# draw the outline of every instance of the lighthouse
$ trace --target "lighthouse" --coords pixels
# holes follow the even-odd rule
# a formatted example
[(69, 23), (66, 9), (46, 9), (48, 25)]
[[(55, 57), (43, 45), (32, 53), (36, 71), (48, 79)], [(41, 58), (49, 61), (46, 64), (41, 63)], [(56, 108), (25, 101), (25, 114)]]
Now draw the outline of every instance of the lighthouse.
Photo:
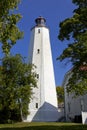
[(54, 73), (53, 66), (52, 57), (50, 41), (49, 30), (47, 26), (46, 25), (46, 19), (40, 16), (36, 19), (35, 20), (36, 25), (33, 28), (32, 26), (31, 33), (29, 51), (29, 63), (31, 63), (35, 65), (36, 67), (35, 69), (37, 81), (37, 87), (32, 89), (33, 95), (32, 93), (32, 98), (29, 105), (29, 115), (27, 117), (26, 121), (30, 122), (33, 121), (37, 121), (35, 122), (42, 121), (57, 121), (58, 119), (58, 110), (57, 99), (55, 83)]

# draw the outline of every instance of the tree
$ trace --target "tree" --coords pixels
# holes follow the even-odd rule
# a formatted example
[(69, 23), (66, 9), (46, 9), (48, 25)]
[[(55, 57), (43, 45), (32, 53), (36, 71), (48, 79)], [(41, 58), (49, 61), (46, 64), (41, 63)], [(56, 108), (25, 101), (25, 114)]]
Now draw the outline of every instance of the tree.
[[(28, 114), (28, 106), (31, 98), (32, 92), (32, 87), (35, 87), (36, 85), (35, 73), (32, 71), (34, 68), (34, 66), (30, 65), (25, 63), (23, 58), (19, 55), (15, 55), (17, 56), (12, 56), (4, 57), (2, 61), (1, 60), (0, 73), (0, 112), (3, 114), (0, 117), (1, 118), (0, 120), (2, 120), (2, 117), (4, 114), (3, 120), (5, 121), (9, 119), (12, 120), (16, 120), (16, 121), (20, 120)], [(5, 114), (6, 112), (6, 116)]]
[(72, 75), (67, 85), (68, 86), (67, 88), (68, 92), (74, 92), (76, 96), (77, 95), (82, 95), (87, 93), (87, 69), (82, 70), (81, 67), (87, 67), (87, 1), (85, 0), (72, 0), (72, 1), (77, 7), (78, 8), (73, 11), (73, 16), (70, 18), (65, 19), (65, 20), (60, 23), (60, 29), (58, 37), (61, 41), (65, 40), (69, 41), (68, 46), (58, 58), (58, 60), (63, 61), (65, 59), (67, 59), (72, 63), (73, 67), (72, 71)]
[(21, 0), (0, 0), (0, 42), (2, 45), (2, 50), (4, 54), (4, 56), (1, 60), (0, 67), (0, 122), (6, 122), (12, 120), (20, 121), (18, 120), (20, 120), (28, 114), (28, 105), (30, 101), (32, 93), (32, 87), (36, 87), (36, 80), (34, 70), (33, 71), (34, 67), (35, 66), (25, 63), (21, 55), (12, 56), (10, 55), (10, 51), (13, 45), (15, 45), (17, 41), (18, 40), (23, 37), (23, 32), (20, 31), (17, 25), (20, 19), (21, 19), (21, 15), (14, 12), (18, 7), (18, 3), (19, 4)]
[(18, 29), (17, 24), (21, 18), (21, 15), (20, 14), (16, 14), (12, 11), (15, 10), (18, 6), (18, 5), (20, 2), (20, 0), (6, 0), (8, 1), (4, 0), (0, 0), (0, 41), (2, 44), (2, 49), (4, 54), (7, 55), (10, 53), (10, 50), (14, 44), (15, 44), (17, 40), (21, 38), (23, 36), (23, 32), (20, 32), (19, 27)]
[(56, 88), (58, 101), (59, 104), (64, 103), (64, 88), (60, 86), (57, 86)]
[(1, 60), (0, 67), (0, 121), (4, 122), (10, 119), (11, 120), (22, 120), (22, 118), (28, 114), (28, 105), (30, 101), (32, 93), (32, 87), (35, 87), (36, 85), (35, 73), (33, 72), (34, 66), (28, 64), (24, 62), (23, 58), (19, 55), (13, 56), (10, 55), (10, 51), (13, 45), (15, 45), (17, 41), (18, 40), (23, 37), (23, 32), (21, 32), (17, 26), (17, 24), (21, 18), (21, 15), (19, 14), (14, 13), (15, 9), (17, 9), (19, 4), (21, 0), (0, 0), (0, 42), (2, 45), (2, 50), (4, 54), (4, 56)]

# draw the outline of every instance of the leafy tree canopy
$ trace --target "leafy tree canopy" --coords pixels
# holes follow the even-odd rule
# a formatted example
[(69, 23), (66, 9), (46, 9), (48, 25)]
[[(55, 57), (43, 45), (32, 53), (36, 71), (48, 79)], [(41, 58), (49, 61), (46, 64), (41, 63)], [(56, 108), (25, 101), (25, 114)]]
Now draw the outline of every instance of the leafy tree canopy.
[[(14, 119), (16, 115), (17, 117), (16, 121), (17, 120), (21, 119), (28, 114), (28, 105), (30, 101), (32, 93), (32, 87), (35, 87), (36, 85), (35, 73), (31, 71), (34, 69), (34, 66), (32, 66), (28, 64), (25, 63), (23, 58), (19, 55), (15, 55), (17, 56), (12, 56), (4, 57), (2, 61), (1, 60), (0, 73), (0, 109), (1, 113), (3, 111), (7, 113), (8, 114), (4, 116), (7, 118), (7, 119), (11, 119), (15, 120)], [(13, 112), (14, 114), (15, 116), (13, 116)], [(4, 113), (2, 114), (4, 115)], [(1, 118), (0, 120), (2, 120)]]
[(77, 7), (73, 12), (73, 16), (70, 18), (65, 19), (65, 20), (60, 23), (60, 31), (58, 37), (61, 41), (66, 40), (70, 41), (69, 42), (67, 47), (63, 52), (58, 58), (61, 62), (62, 61), (65, 59), (67, 59), (72, 63), (73, 67), (73, 73), (69, 81), (68, 86), (68, 92), (73, 92), (77, 95), (84, 95), (82, 94), (87, 93), (87, 69), (82, 70), (81, 67), (83, 66), (87, 67), (87, 1), (85, 0), (72, 0), (72, 1)]
[(56, 88), (58, 101), (59, 105), (61, 103), (64, 103), (64, 88), (60, 86), (57, 86)]
[(19, 4), (21, 0), (0, 0), (0, 41), (2, 48), (2, 52), (4, 53), (4, 57), (1, 59), (0, 66), (0, 123), (3, 122), (1, 123), (5, 122), (5, 123), (10, 121), (11, 120), (19, 121), (23, 119), (28, 113), (28, 106), (31, 98), (32, 92), (32, 87), (36, 87), (36, 80), (34, 70), (34, 66), (25, 63), (25, 59), (20, 55), (11, 56), (10, 53), (11, 48), (16, 44), (17, 40), (18, 40), (23, 37), (23, 32), (20, 31), (17, 25), (21, 18), (21, 15), (14, 12), (18, 7), (18, 3)]
[(0, 0), (0, 41), (2, 44), (2, 49), (5, 54), (8, 55), (10, 52), (11, 47), (15, 44), (17, 40), (21, 38), (23, 36), (23, 32), (20, 32), (19, 27), (18, 29), (17, 24), (21, 18), (21, 15), (20, 14), (16, 14), (12, 11), (15, 10), (18, 6), (18, 5), (20, 2), (20, 0)]

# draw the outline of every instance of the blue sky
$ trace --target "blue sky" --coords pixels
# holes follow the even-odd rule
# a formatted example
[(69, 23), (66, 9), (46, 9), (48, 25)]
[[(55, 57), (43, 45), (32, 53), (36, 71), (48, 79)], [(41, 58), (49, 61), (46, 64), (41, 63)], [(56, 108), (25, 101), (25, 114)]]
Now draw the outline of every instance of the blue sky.
[(65, 74), (71, 67), (70, 63), (67, 67), (63, 61), (62, 63), (56, 60), (57, 57), (61, 54), (63, 50), (66, 46), (68, 42), (66, 41), (63, 42), (59, 41), (57, 37), (59, 32), (59, 23), (66, 18), (68, 18), (72, 16), (73, 14), (72, 15), (73, 9), (76, 7), (72, 4), (72, 0), (22, 0), (22, 1), (18, 8), (17, 13), (20, 13), (22, 16), (22, 18), (18, 25), (21, 30), (24, 31), (24, 38), (18, 41), (17, 42), (17, 43), (13, 48), (11, 52), (14, 54), (19, 53), (23, 56), (26, 57), (28, 57), (29, 46), (30, 36), (30, 30), (35, 24), (34, 20), (39, 16), (43, 16), (46, 20), (46, 23), (49, 28), (50, 32), (50, 36), (52, 51), (53, 61), (55, 77), (56, 85), (61, 85)]

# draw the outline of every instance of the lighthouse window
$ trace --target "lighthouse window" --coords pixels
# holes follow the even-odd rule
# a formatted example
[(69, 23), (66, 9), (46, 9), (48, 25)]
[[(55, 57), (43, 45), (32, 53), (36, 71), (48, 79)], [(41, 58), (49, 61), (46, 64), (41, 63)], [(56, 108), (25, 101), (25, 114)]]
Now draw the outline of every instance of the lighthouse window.
[(37, 79), (39, 79), (39, 74), (37, 74)]
[(38, 108), (38, 103), (36, 103), (36, 108)]
[(40, 49), (37, 49), (37, 53), (39, 54), (40, 53)]
[(38, 29), (38, 33), (40, 33), (40, 29)]

